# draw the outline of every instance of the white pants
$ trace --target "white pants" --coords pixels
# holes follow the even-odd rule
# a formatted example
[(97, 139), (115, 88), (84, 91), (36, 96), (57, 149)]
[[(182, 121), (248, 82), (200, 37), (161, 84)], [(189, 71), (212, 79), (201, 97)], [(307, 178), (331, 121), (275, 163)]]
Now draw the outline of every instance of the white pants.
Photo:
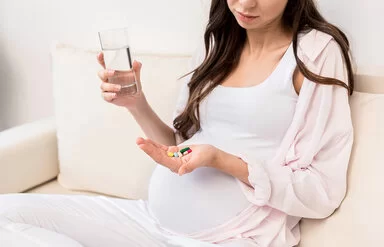
[[(145, 201), (137, 201), (97, 196), (69, 195), (11, 194), (6, 195), (0, 195), (0, 247), (39, 246), (64, 246), (77, 247), (84, 246), (89, 247), (110, 246), (117, 247), (122, 246), (127, 247), (178, 246), (211, 247), (215, 245), (179, 236), (172, 236), (159, 229), (156, 225), (154, 220), (149, 216)], [(248, 246), (244, 243), (229, 243), (224, 246)]]
[[(11, 194), (10, 194), (8, 195), (0, 195), (0, 246), (61, 246), (87, 246), (91, 247), (102, 246), (112, 246), (116, 247), (123, 246), (143, 246), (147, 247), (156, 246), (177, 246), (172, 244), (172, 236), (164, 234), (156, 227), (152, 218), (147, 214), (145, 202), (111, 198), (102, 196), (64, 195)], [(187, 238), (186, 241), (194, 241)]]

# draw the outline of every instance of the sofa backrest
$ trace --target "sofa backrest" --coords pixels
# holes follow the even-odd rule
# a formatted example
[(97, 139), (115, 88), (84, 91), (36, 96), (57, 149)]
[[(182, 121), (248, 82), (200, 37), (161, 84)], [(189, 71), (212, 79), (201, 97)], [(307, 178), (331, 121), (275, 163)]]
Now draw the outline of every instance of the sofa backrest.
[(299, 247), (307, 247), (374, 246), (384, 246), (384, 237), (382, 224), (384, 217), (382, 210), (384, 206), (384, 181), (383, 177), (384, 171), (384, 159), (382, 155), (384, 148), (384, 76), (381, 68), (371, 68), (368, 70), (361, 70), (356, 75), (356, 92), (351, 96), (350, 101), (354, 131), (354, 143), (348, 171), (348, 189), (347, 194), (343, 202), (339, 208), (335, 213), (326, 219), (319, 220), (303, 219), (301, 223), (302, 239)]

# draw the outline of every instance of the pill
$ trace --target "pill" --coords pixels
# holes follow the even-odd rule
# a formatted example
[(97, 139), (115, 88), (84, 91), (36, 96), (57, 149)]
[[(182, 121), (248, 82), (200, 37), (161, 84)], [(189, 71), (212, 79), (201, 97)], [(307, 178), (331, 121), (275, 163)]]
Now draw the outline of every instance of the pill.
[(191, 148), (187, 147), (182, 149), (181, 148), (180, 152), (183, 153)]
[(169, 152), (167, 153), (168, 157), (173, 157), (174, 155), (174, 153), (173, 152)]

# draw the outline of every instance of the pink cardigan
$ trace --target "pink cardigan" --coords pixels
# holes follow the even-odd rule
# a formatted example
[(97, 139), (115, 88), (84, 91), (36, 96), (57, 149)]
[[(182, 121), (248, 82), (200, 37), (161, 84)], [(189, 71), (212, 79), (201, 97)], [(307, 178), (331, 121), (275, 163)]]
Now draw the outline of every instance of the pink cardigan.
[[(221, 243), (238, 238), (249, 238), (260, 246), (292, 246), (298, 244), (300, 237), (298, 222), (302, 217), (311, 218), (324, 218), (332, 214), (341, 203), (346, 193), (346, 181), (347, 171), (353, 140), (353, 128), (351, 120), (348, 92), (344, 87), (323, 85), (304, 79), (298, 100), (293, 120), (274, 158), (270, 160), (254, 160), (245, 153), (235, 154), (244, 160), (248, 164), (249, 174), (249, 180), (253, 188), (238, 180), (242, 190), (251, 203), (250, 207), (230, 221), (216, 228), (189, 235), (190, 237), (206, 241)], [(312, 72), (327, 77), (335, 78), (347, 83), (347, 74), (339, 46), (331, 36), (317, 30), (313, 30), (300, 36), (298, 46), (298, 56)]]

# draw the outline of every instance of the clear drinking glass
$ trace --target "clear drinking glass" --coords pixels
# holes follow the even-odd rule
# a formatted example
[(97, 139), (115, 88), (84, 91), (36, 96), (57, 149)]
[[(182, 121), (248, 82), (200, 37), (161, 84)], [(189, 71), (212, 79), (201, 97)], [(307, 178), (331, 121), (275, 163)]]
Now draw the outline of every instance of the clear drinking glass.
[(128, 32), (128, 28), (121, 28), (117, 29), (111, 29), (98, 32), (100, 41), (101, 48), (104, 54), (104, 58), (105, 64), (107, 69), (115, 70), (114, 76), (109, 79), (108, 82), (121, 85), (121, 90), (118, 94), (129, 94), (131, 95), (137, 93), (137, 86), (136, 77), (134, 72), (132, 68), (132, 62)]

